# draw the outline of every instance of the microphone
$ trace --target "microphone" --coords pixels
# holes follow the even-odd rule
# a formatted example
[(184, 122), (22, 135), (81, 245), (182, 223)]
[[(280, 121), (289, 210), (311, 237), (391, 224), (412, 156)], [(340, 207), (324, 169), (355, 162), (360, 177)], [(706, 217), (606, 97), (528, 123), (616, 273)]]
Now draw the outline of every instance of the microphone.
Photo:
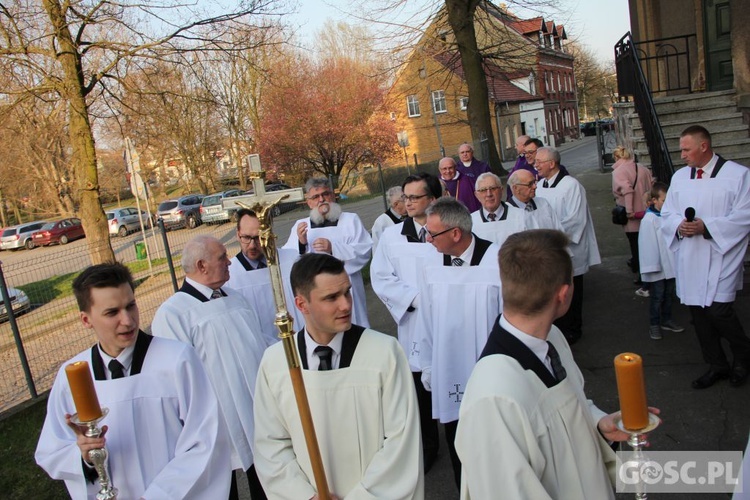
[(695, 218), (696, 212), (695, 214), (695, 209), (692, 207), (687, 207), (684, 214), (687, 222), (693, 222)]

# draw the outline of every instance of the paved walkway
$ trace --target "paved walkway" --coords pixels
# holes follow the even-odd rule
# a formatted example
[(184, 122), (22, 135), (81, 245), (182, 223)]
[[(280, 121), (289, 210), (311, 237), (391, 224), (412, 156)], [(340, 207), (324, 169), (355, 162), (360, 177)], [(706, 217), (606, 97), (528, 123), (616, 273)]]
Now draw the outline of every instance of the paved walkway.
[[(665, 332), (663, 341), (652, 341), (648, 334), (648, 299), (634, 295), (633, 276), (626, 265), (630, 249), (620, 228), (611, 224), (610, 213), (613, 203), (610, 173), (600, 173), (595, 160), (578, 165), (565, 161), (579, 148), (596, 148), (590, 138), (560, 147), (564, 163), (586, 188), (603, 262), (591, 269), (585, 278), (584, 336), (572, 349), (586, 380), (588, 394), (604, 411), (615, 411), (619, 408), (613, 364), (614, 357), (621, 352), (632, 351), (644, 357), (648, 403), (661, 408), (664, 422), (651, 436), (651, 449), (656, 451), (679, 450), (745, 450), (750, 426), (750, 385), (734, 389), (724, 380), (708, 390), (698, 391), (691, 389), (690, 382), (705, 371), (695, 333), (690, 325), (687, 308), (678, 304), (674, 308), (675, 321), (687, 327), (684, 333)], [(437, 465), (426, 477), (427, 499), (458, 499), (451, 477), (451, 470), (447, 450), (442, 447)], [(392, 321), (373, 294), (369, 304), (371, 321), (380, 328), (392, 332)], [(735, 305), (745, 328), (750, 332), (750, 296), (741, 292)], [(726, 495), (715, 494), (691, 497), (709, 500), (726, 500)], [(652, 494), (649, 499), (678, 497)]]

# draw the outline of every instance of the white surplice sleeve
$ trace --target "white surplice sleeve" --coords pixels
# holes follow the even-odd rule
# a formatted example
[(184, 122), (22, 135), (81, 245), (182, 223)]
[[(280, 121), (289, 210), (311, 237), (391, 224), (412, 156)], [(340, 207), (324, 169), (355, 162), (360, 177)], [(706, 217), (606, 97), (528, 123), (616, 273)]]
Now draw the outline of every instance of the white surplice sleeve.
[[(306, 219), (301, 219), (295, 222), (290, 231), (290, 234), (288, 239), (282, 248), (287, 248), (299, 252), (299, 240), (297, 234), (297, 228), (300, 223), (305, 222), (308, 224), (308, 229), (310, 223), (309, 218), (304, 218)], [(305, 248), (309, 250), (309, 245), (310, 241), (308, 239), (308, 244)]]
[(655, 216), (648, 214), (641, 222), (638, 238), (640, 270), (645, 282), (650, 282), (662, 279), (658, 276), (663, 276), (664, 270), (661, 264), (659, 245), (658, 239), (663, 237), (659, 230), (655, 224)]
[(396, 323), (400, 323), (403, 317), (419, 292), (418, 288), (413, 284), (403, 280), (398, 276), (396, 267), (393, 261), (393, 249), (390, 245), (396, 235), (393, 231), (400, 232), (402, 225), (397, 225), (385, 231), (380, 242), (375, 251), (370, 269), (371, 284), (375, 292), (387, 308)]
[[(536, 443), (534, 431), (523, 409), (514, 402), (504, 398), (497, 396), (482, 398), (472, 402), (470, 406), (462, 408), (456, 439), (456, 448), (461, 458), (462, 467), (461, 500), (503, 498), (546, 500), (551, 498), (541, 481), (546, 458)], [(487, 458), (499, 455), (502, 454), (502, 464)], [(483, 432), (482, 429), (491, 429), (490, 433)]]
[(191, 347), (183, 350), (174, 375), (178, 389), (180, 420), (184, 423), (174, 451), (174, 457), (158, 474), (142, 496), (146, 499), (171, 498), (193, 498), (209, 500), (228, 496), (231, 478), (230, 447), (228, 437), (219, 413), (218, 401), (199, 358)]
[(81, 452), (77, 445), (74, 433), (66, 424), (63, 415), (76, 413), (72, 401), (68, 396), (69, 392), (66, 376), (62, 367), (56, 378), (48, 398), (46, 417), (35, 454), (36, 461), (49, 475), (53, 479), (64, 480), (72, 498), (85, 498), (87, 489), (86, 481), (83, 475)]
[(750, 172), (747, 168), (732, 162), (727, 162), (722, 169), (731, 170), (735, 178), (735, 192), (726, 194), (730, 199), (730, 209), (726, 215), (709, 216), (701, 217), (712, 238), (711, 243), (715, 250), (724, 255), (741, 243), (747, 245), (746, 240), (750, 231)]
[(408, 362), (399, 344), (395, 340), (389, 343), (390, 353), (388, 359), (390, 366), (385, 366), (380, 375), (384, 377), (382, 389), (382, 401), (384, 441), (383, 445), (373, 457), (358, 484), (346, 495), (345, 499), (415, 499), (422, 499), (424, 495), (423, 480), (423, 463), (420, 433), (419, 413), (413, 381)]
[(340, 239), (331, 239), (332, 255), (344, 262), (347, 273), (351, 275), (361, 271), (362, 269), (370, 260), (373, 242), (370, 235), (362, 223), (358, 215), (351, 213), (342, 213), (340, 221), (342, 231), (345, 237)]
[[(254, 412), (255, 428), (254, 445), (255, 463), (256, 469), (269, 498), (295, 500), (312, 498), (316, 493), (316, 489), (308, 480), (298, 461), (291, 437), (284, 423), (286, 418), (282, 411), (292, 409), (280, 407), (268, 379), (267, 367), (268, 359), (265, 355), (256, 380)], [(291, 418), (299, 418), (297, 413), (287, 416)]]
[(564, 188), (567, 194), (564, 200), (564, 213), (560, 220), (563, 230), (574, 245), (580, 243), (587, 225), (589, 214), (588, 206), (584, 189), (578, 182), (571, 178), (566, 186), (561, 186), (555, 189)]

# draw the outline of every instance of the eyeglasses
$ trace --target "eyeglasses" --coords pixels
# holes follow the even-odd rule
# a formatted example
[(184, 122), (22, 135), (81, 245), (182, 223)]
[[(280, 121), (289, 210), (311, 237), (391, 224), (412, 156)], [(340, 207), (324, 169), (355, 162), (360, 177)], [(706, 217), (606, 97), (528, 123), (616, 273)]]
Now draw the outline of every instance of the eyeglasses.
[(532, 150), (534, 151), (528, 151), (524, 152), (524, 156), (532, 156), (536, 154), (537, 152), (537, 150)]
[(534, 185), (538, 184), (538, 181), (535, 180), (528, 183), (520, 183), (515, 185), (519, 186), (523, 186), (529, 188), (533, 187)]
[(429, 238), (434, 239), (443, 234), (453, 230), (454, 229), (458, 228), (456, 227), (452, 227), (447, 229), (446, 229), (437, 233), (433, 233), (429, 231), (427, 231), (427, 234), (431, 237)]
[(314, 195), (308, 196), (307, 199), (315, 201), (320, 200), (333, 196), (333, 192), (331, 191), (324, 191), (324, 192)]
[(488, 192), (497, 190), (501, 189), (501, 186), (492, 186), (494, 187), (489, 187), (478, 189), (475, 190), (476, 193), (485, 194)]
[(253, 242), (257, 244), (261, 243), (260, 242), (260, 237), (259, 235), (255, 236), (245, 235), (238, 235), (239, 239), (244, 243), (248, 243)]
[(427, 194), (423, 194), (425, 195), (403, 195), (401, 198), (402, 201), (414, 202), (419, 200), (420, 199), (425, 197), (429, 195)]

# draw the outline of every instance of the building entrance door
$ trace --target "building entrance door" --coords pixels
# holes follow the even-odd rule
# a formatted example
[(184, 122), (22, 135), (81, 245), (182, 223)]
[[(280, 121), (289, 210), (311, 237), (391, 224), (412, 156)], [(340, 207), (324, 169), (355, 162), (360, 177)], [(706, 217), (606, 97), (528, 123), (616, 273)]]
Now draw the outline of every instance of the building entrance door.
[(704, 12), (704, 33), (706, 60), (707, 86), (710, 91), (726, 90), (733, 88), (733, 72), (731, 52), (730, 25), (730, 9), (729, 0), (704, 0), (703, 8)]

